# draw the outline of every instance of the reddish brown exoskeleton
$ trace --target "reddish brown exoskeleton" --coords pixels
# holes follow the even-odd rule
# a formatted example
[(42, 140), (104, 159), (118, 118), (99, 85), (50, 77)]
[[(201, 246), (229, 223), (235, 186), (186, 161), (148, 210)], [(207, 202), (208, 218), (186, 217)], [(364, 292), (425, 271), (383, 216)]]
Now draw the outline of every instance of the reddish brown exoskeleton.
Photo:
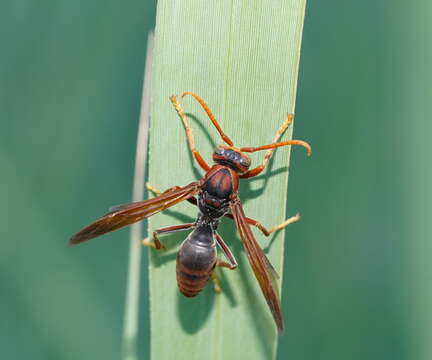
[[(153, 215), (182, 201), (187, 200), (198, 207), (198, 215), (195, 222), (186, 224), (171, 226), (155, 230), (151, 239), (143, 240), (144, 245), (160, 249), (164, 248), (157, 236), (163, 234), (192, 229), (192, 231), (182, 244), (178, 253), (176, 270), (179, 289), (186, 296), (191, 297), (197, 295), (204, 287), (211, 276), (215, 279), (215, 290), (220, 290), (218, 282), (214, 275), (215, 266), (220, 266), (234, 269), (238, 266), (235, 257), (217, 231), (218, 226), (223, 216), (233, 219), (239, 233), (249, 261), (276, 323), (279, 332), (283, 331), (283, 318), (279, 298), (273, 284), (277, 274), (252, 234), (250, 225), (257, 227), (266, 236), (298, 220), (299, 215), (290, 218), (279, 225), (268, 230), (256, 220), (246, 217), (238, 194), (239, 180), (256, 176), (264, 170), (273, 153), (275, 148), (288, 145), (299, 145), (305, 147), (310, 156), (312, 147), (304, 141), (294, 140), (279, 142), (281, 136), (293, 120), (293, 115), (289, 114), (277, 132), (272, 144), (256, 147), (248, 147), (236, 148), (231, 140), (222, 130), (208, 106), (198, 95), (192, 92), (185, 92), (182, 96), (191, 95), (201, 104), (223, 140), (228, 145), (220, 145), (213, 153), (214, 165), (210, 167), (195, 147), (191, 128), (184, 112), (175, 95), (170, 98), (184, 126), (190, 149), (196, 160), (205, 173), (203, 178), (184, 187), (175, 186), (161, 193), (149, 185), (150, 190), (158, 194), (155, 198), (134, 203), (113, 207), (110, 213), (84, 228), (70, 239), (70, 244), (74, 245), (118, 229)], [(252, 160), (244, 153), (267, 150), (261, 165), (249, 170)], [(223, 251), (228, 263), (217, 259), (216, 244)]]

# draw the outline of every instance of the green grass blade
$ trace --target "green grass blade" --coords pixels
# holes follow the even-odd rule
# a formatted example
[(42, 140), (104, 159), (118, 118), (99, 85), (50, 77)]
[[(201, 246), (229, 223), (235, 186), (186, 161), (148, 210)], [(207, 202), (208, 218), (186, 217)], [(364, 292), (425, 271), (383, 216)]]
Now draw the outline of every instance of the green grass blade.
[[(149, 181), (161, 190), (176, 185), (184, 185), (202, 176), (188, 150), (184, 129), (167, 97), (188, 90), (195, 91), (207, 101), (225, 131), (238, 146), (255, 146), (269, 143), (288, 112), (294, 112), (300, 46), (306, 0), (252, 1), (186, 1), (160, 0), (158, 4), (155, 54), (152, 93), (151, 128), (149, 160)], [(275, 325), (248, 263), (232, 222), (224, 220), (220, 228), (221, 235), (230, 246), (240, 265), (235, 271), (217, 270), (222, 279), (223, 294), (215, 295), (210, 284), (197, 298), (186, 299), (178, 292), (175, 276), (176, 251), (188, 233), (173, 234), (162, 239), (168, 250), (161, 252), (150, 251), (151, 359), (232, 359), (236, 358), (271, 359), (275, 357), (278, 338)], [(264, 176), (254, 180), (241, 182), (240, 193), (247, 215), (260, 221), (266, 226), (275, 225), (285, 219), (289, 158), (290, 148), (278, 149)], [(190, 115), (198, 150), (210, 163), (212, 150), (221, 141), (200, 107), (190, 99), (184, 99), (183, 106)], [(184, 203), (149, 220), (149, 231), (160, 227), (193, 221), (197, 211), (192, 205)], [(267, 239), (255, 231), (257, 238), (279, 273), (283, 273), (284, 232)], [(258, 165), (264, 153), (252, 154), (253, 163)], [(282, 139), (289, 139), (292, 132), (291, 128)]]

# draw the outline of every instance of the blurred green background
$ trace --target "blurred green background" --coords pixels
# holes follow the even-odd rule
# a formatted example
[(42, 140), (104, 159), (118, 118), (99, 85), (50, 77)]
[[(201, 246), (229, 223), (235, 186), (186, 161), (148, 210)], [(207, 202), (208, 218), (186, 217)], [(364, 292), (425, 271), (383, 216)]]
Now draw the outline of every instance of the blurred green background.
[[(300, 69), (295, 137), (309, 141), (315, 150), (312, 159), (306, 159), (300, 150), (292, 155), (288, 212), (301, 211), (304, 220), (291, 228), (287, 239), (283, 299), (287, 327), (279, 346), (279, 359), (431, 359), (432, 351), (431, 221), (432, 173), (429, 147), (431, 130), (431, 2), (375, 1), (367, 0), (360, 2), (308, 1)], [(67, 248), (67, 238), (111, 205), (130, 201), (147, 32), (154, 26), (155, 5), (154, 1), (37, 1), (3, 0), (0, 5), (0, 197), (2, 204), (0, 211), (0, 354), (6, 359), (118, 359), (120, 355), (128, 245), (126, 229), (81, 247)], [(144, 255), (140, 345), (142, 359), (148, 352), (146, 259)]]

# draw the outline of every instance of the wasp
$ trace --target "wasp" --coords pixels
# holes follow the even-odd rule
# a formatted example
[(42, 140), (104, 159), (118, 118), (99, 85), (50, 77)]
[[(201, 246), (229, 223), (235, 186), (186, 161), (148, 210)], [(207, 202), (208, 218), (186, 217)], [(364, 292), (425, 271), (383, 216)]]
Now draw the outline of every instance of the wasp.
[[(270, 262), (257, 242), (251, 230), (251, 226), (256, 227), (266, 236), (298, 220), (298, 214), (269, 229), (265, 228), (261, 223), (245, 215), (239, 196), (239, 180), (255, 177), (265, 169), (276, 148), (289, 145), (297, 145), (305, 147), (309, 156), (312, 151), (310, 145), (306, 142), (299, 140), (279, 141), (282, 135), (292, 122), (294, 114), (288, 114), (286, 119), (277, 131), (272, 143), (256, 147), (235, 147), (233, 141), (224, 133), (209, 107), (201, 97), (193, 92), (182, 93), (182, 97), (189, 95), (196, 99), (208, 116), (226, 145), (219, 145), (213, 153), (213, 166), (208, 165), (196, 148), (192, 131), (187, 117), (176, 96), (171, 96), (170, 99), (184, 126), (189, 148), (198, 164), (205, 172), (204, 177), (185, 186), (174, 186), (162, 193), (150, 186), (147, 187), (158, 195), (154, 198), (146, 200), (112, 207), (110, 212), (81, 230), (70, 239), (70, 244), (75, 245), (147, 218), (185, 200), (197, 206), (198, 214), (195, 222), (165, 227), (153, 231), (152, 237), (143, 240), (143, 244), (159, 250), (165, 248), (159, 239), (159, 235), (185, 230), (192, 230), (178, 251), (176, 263), (176, 274), (179, 290), (187, 297), (196, 296), (204, 287), (210, 278), (215, 279), (215, 290), (220, 290), (214, 271), (217, 266), (235, 269), (238, 264), (232, 252), (217, 231), (221, 219), (225, 217), (233, 220), (241, 239), (249, 262), (272, 314), (280, 334), (284, 328), (283, 317), (279, 297), (274, 284), (277, 274)], [(261, 164), (250, 170), (251, 160), (247, 154), (267, 149)], [(218, 246), (229, 262), (222, 261), (217, 257)]]

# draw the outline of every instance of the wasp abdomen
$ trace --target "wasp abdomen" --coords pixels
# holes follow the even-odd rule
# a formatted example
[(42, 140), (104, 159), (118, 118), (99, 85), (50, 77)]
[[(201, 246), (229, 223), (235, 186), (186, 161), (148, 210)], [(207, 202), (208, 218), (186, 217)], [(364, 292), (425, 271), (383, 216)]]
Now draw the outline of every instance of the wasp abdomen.
[(183, 243), (177, 256), (177, 265), (176, 270), (178, 287), (183, 294), (188, 297), (196, 296), (204, 287), (209, 279), (216, 264), (216, 252), (215, 243), (213, 239), (213, 233), (210, 227), (205, 226), (196, 228)]

